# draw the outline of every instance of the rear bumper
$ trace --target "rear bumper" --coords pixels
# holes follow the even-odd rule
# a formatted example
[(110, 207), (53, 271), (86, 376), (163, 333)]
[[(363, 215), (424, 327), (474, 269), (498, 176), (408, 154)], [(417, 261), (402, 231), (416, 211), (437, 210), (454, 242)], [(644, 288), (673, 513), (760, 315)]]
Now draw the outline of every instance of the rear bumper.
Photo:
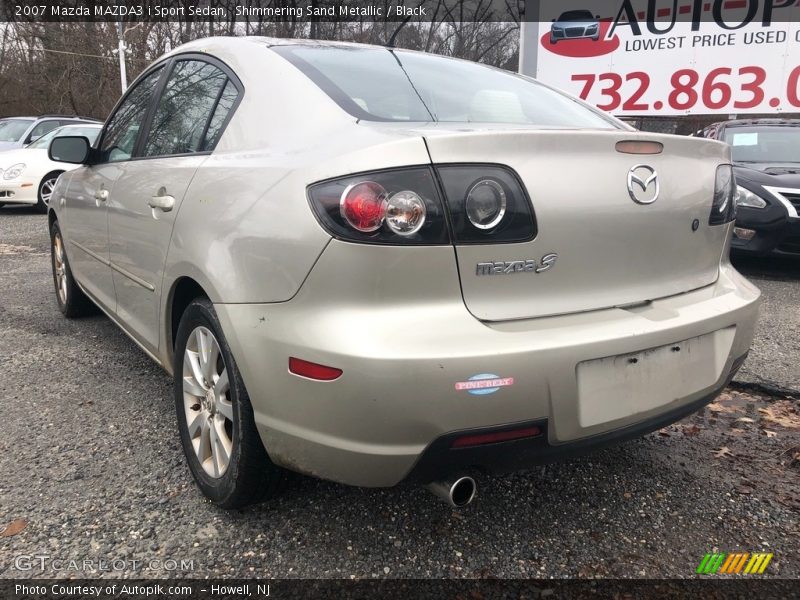
[[(425, 254), (435, 278), (425, 288), (437, 301), (397, 288), (396, 304), (377, 301), (370, 285), (343, 281), (334, 265), (318, 264), (294, 300), (281, 304), (217, 305), (217, 311), (250, 395), (259, 432), (273, 461), (296, 471), (349, 484), (364, 486), (392, 486), (407, 478), (424, 480), (467, 465), (502, 471), (553, 458), (556, 454), (640, 434), (680, 418), (709, 401), (727, 382), (736, 362), (750, 349), (760, 293), (728, 264), (722, 264), (719, 280), (711, 286), (630, 309), (615, 308), (571, 315), (489, 324), (477, 321), (466, 309), (460, 297), (457, 274), (452, 273), (452, 253), (442, 252), (443, 269), (437, 269), (437, 257), (429, 252)], [(650, 350), (706, 335), (714, 336), (709, 356), (698, 356), (682, 392), (655, 406), (635, 396), (621, 399), (630, 409), (611, 408), (612, 419), (604, 421), (596, 406), (589, 411), (579, 389), (578, 364), (638, 352), (645, 362)], [(496, 446), (487, 460), (471, 461), (466, 450), (456, 462), (435, 450), (459, 433), (527, 423), (539, 423), (544, 433), (540, 438)], [(287, 365), (289, 355), (342, 369), (344, 374), (334, 382), (317, 382), (289, 374)], [(507, 380), (492, 394), (474, 394), (455, 385), (477, 374), (492, 374)], [(521, 461), (507, 459), (519, 450)], [(402, 273), (392, 280), (403, 281)]]
[[(619, 443), (645, 435), (677, 421), (701, 409), (716, 398), (746, 360), (746, 354), (735, 361), (723, 385), (699, 399), (630, 425), (568, 443), (550, 444), (547, 433), (548, 421), (544, 420), (512, 424), (496, 427), (453, 432), (440, 437), (427, 448), (407, 477), (407, 481), (422, 484), (445, 479), (457, 473), (480, 471), (501, 474), (525, 469), (537, 465), (585, 454), (602, 447)], [(463, 437), (524, 430), (536, 429), (541, 434), (527, 438), (466, 448), (454, 446)]]

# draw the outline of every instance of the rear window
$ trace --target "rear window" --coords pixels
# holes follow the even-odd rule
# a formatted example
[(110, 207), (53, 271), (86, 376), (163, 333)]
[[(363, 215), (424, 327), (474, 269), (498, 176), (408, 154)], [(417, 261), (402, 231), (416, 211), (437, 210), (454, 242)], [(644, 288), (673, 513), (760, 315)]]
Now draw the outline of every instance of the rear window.
[(475, 63), (426, 54), (378, 48), (315, 46), (275, 46), (272, 48), (302, 71), (345, 110), (357, 118), (371, 121), (466, 122), (522, 124), (558, 128), (617, 128), (615, 122), (572, 99), (530, 80), (509, 72)]
[(20, 119), (8, 119), (0, 121), (0, 142), (18, 142), (33, 122), (32, 120)]

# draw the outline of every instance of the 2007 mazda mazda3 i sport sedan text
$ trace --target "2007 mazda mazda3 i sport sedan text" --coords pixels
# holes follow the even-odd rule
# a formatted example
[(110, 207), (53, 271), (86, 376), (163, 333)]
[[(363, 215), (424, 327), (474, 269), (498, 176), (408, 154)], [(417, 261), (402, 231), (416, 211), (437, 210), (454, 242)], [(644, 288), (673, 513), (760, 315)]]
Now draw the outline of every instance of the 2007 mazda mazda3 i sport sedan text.
[(579, 101), (521, 76), (469, 62), (381, 47), (258, 38), (214, 38), (193, 42), (169, 53), (139, 76), (107, 120), (95, 149), (82, 137), (57, 138), (49, 150), (54, 160), (84, 165), (60, 176), (49, 207), (54, 276), (59, 308), (68, 317), (80, 316), (94, 302), (173, 376), (179, 431), (189, 466), (203, 493), (223, 507), (237, 507), (266, 498), (278, 490), (286, 469), (356, 486), (392, 486), (404, 480), (427, 484), (455, 506), (472, 500), (474, 471), (505, 472), (652, 431), (701, 408), (724, 387), (749, 352), (760, 294), (727, 261), (737, 195), (728, 146), (716, 141), (641, 133)]

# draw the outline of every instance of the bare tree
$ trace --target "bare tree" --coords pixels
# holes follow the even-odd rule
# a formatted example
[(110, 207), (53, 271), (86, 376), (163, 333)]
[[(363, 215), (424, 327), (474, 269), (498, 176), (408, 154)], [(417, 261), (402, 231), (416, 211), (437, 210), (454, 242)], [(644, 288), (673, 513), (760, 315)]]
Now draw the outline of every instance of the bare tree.
[[(509, 0), (428, 0), (424, 2), (429, 17), (424, 21), (411, 19), (378, 21), (322, 19), (313, 21), (291, 17), (278, 21), (262, 16), (236, 18), (234, 8), (242, 2), (235, 0), (217, 0), (216, 5), (226, 7), (227, 18), (198, 20), (180, 14), (170, 21), (147, 21), (124, 24), (123, 35), (130, 53), (127, 57), (128, 75), (131, 80), (162, 54), (186, 42), (211, 35), (246, 35), (350, 41), (415, 49), (482, 62), (508, 69), (517, 69), (519, 22)], [(29, 21), (0, 22), (0, 116), (60, 112), (105, 118), (120, 96), (118, 60), (113, 52), (117, 47), (117, 24), (109, 22), (42, 22)], [(332, 0), (283, 0), (281, 6), (331, 5)], [(385, 12), (396, 0), (381, 0)], [(412, 0), (407, 6), (422, 6), (424, 0)], [(273, 3), (261, 0), (261, 6)]]

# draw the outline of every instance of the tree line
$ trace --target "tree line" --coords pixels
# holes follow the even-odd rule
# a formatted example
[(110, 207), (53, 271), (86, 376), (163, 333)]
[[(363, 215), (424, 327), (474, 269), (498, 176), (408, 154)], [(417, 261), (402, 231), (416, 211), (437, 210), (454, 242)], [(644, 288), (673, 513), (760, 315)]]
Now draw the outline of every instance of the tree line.
[[(232, 36), (245, 35), (347, 41), (415, 49), (476, 61), (516, 71), (518, 61), (519, 25), (515, 12), (510, 4), (496, 0), (435, 0), (424, 2), (429, 16), (427, 21), (370, 22), (366, 21), (272, 21), (267, 19), (199, 21), (184, 18), (172, 21), (106, 22), (45, 22), (33, 20), (0, 23), (0, 117), (52, 113), (81, 115), (104, 119), (119, 98), (121, 85), (116, 52), (120, 27), (128, 51), (126, 60), (129, 83), (158, 57), (182, 44), (198, 38), (223, 35)], [(395, 0), (384, 0), (387, 7)]]

